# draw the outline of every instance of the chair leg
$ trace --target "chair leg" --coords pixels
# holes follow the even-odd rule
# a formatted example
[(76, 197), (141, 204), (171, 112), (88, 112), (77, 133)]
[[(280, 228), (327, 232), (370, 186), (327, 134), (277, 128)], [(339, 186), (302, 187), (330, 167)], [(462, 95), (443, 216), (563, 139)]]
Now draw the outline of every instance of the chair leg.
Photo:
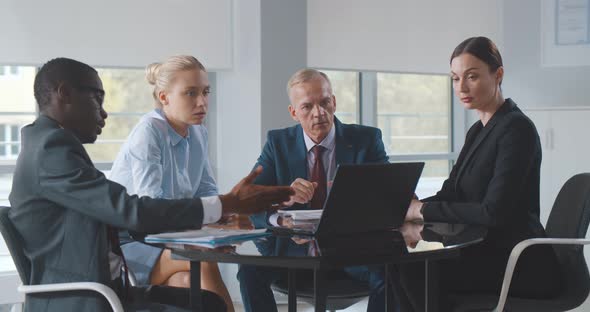
[(322, 312), (326, 311), (326, 294), (324, 288), (323, 290), (324, 276), (325, 272), (319, 269), (314, 269), (314, 291), (315, 309), (314, 307), (315, 312)]
[(10, 311), (11, 312), (22, 312), (23, 310), (23, 304), (25, 303), (17, 303), (13, 304), (13, 305)]

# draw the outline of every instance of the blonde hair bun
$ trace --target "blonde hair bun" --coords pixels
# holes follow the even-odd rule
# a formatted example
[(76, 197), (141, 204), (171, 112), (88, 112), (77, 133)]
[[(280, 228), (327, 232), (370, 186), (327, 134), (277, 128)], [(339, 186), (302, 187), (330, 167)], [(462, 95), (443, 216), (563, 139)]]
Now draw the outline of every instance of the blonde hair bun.
[(149, 84), (151, 85), (155, 85), (158, 75), (159, 70), (161, 66), (161, 63), (155, 63), (149, 64), (146, 68), (146, 78)]
[(154, 88), (152, 92), (156, 107), (161, 107), (160, 101), (158, 98), (158, 93), (163, 90), (167, 89), (173, 81), (175, 74), (181, 71), (195, 69), (206, 71), (205, 68), (195, 57), (187, 55), (175, 55), (177, 56), (172, 56), (160, 63), (152, 63), (146, 67), (146, 78), (150, 85), (154, 85)]

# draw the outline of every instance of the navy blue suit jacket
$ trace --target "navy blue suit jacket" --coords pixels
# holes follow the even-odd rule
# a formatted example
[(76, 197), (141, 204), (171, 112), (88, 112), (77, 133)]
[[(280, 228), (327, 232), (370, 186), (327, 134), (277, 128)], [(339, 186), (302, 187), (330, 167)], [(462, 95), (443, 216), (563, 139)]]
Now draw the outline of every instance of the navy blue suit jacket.
[[(298, 125), (287, 128), (269, 131), (266, 143), (255, 167), (259, 165), (263, 166), (263, 171), (253, 183), (263, 185), (290, 185), (295, 179), (300, 178), (308, 180), (307, 155), (302, 126)], [(334, 117), (335, 134), (336, 164), (386, 163), (388, 159), (384, 147), (380, 130), (372, 127), (342, 123)], [(257, 228), (266, 227), (268, 216), (266, 212), (250, 217)], [(295, 204), (289, 209), (307, 209), (309, 205)]]

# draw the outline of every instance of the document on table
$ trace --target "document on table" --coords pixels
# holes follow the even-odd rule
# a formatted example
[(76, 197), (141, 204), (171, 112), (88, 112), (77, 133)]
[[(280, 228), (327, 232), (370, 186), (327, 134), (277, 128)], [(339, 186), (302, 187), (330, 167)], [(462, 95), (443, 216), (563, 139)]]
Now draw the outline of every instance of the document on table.
[(194, 230), (179, 232), (173, 232), (149, 235), (145, 237), (145, 242), (150, 243), (165, 243), (188, 244), (209, 247), (214, 247), (230, 245), (246, 240), (271, 235), (265, 229), (251, 230), (230, 230), (215, 228), (210, 228), (206, 227), (199, 230)]
[(294, 220), (315, 220), (320, 219), (323, 211), (324, 210), (320, 209), (318, 210), (280, 210), (276, 211), (282, 216), (285, 217), (289, 217)]
[(409, 253), (418, 252), (422, 252), (436, 250), (440, 249), (444, 249), (444, 245), (442, 243), (438, 242), (432, 242), (421, 240), (419, 240), (415, 248), (412, 248), (408, 246), (407, 248)]

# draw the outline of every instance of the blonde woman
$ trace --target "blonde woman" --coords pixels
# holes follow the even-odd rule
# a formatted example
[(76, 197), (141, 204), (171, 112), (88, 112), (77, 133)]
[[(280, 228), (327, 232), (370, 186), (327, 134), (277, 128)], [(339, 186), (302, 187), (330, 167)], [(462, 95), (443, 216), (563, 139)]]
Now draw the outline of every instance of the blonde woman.
[[(207, 72), (202, 64), (194, 56), (171, 56), (163, 62), (149, 65), (146, 70), (146, 76), (149, 83), (154, 86), (153, 95), (155, 100), (156, 108), (142, 117), (129, 136), (115, 160), (110, 178), (126, 187), (129, 193), (156, 198), (175, 199), (212, 196), (217, 195), (218, 191), (210, 166), (208, 156), (207, 130), (202, 124), (207, 113), (210, 88)], [(177, 287), (190, 287), (190, 262), (171, 259), (170, 251), (135, 242), (129, 242), (121, 246), (128, 265), (135, 274), (139, 284), (167, 285)], [(231, 299), (223, 281), (216, 263), (202, 262), (201, 267), (201, 284), (202, 288), (216, 293), (223, 297), (228, 307), (228, 311), (234, 311)]]

